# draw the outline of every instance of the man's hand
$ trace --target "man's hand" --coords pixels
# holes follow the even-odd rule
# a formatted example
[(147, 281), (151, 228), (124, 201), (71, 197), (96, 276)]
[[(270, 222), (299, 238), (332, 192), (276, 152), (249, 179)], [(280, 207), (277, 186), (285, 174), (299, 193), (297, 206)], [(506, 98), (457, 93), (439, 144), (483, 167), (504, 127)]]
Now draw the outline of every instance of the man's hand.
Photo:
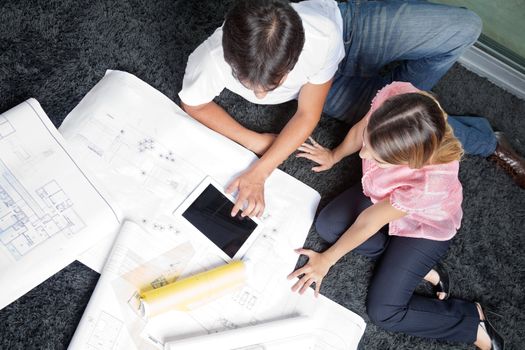
[(308, 263), (302, 267), (288, 275), (289, 280), (303, 275), (294, 285), (292, 288), (293, 293), (298, 290), (301, 295), (315, 282), (315, 296), (318, 297), (322, 281), (328, 272), (331, 266), (333, 265), (329, 259), (321, 253), (318, 253), (312, 250), (306, 249), (296, 249), (295, 252), (300, 254), (305, 255), (309, 258)]
[(311, 144), (305, 142), (297, 149), (303, 153), (297, 153), (296, 157), (300, 157), (308, 159), (313, 161), (319, 164), (319, 166), (313, 167), (312, 170), (316, 172), (324, 171), (330, 169), (336, 162), (334, 156), (333, 151), (322, 146), (318, 143), (311, 137), (309, 137)]
[(226, 193), (232, 193), (237, 191), (237, 199), (230, 215), (235, 216), (240, 210), (244, 211), (240, 214), (244, 217), (248, 216), (252, 217), (255, 216), (259, 217), (263, 214), (265, 206), (264, 197), (264, 186), (267, 176), (262, 174), (253, 168), (251, 168), (236, 178), (226, 189)]
[(270, 133), (260, 133), (251, 138), (247, 148), (256, 154), (262, 156), (270, 147), (273, 143), (277, 136), (276, 134)]

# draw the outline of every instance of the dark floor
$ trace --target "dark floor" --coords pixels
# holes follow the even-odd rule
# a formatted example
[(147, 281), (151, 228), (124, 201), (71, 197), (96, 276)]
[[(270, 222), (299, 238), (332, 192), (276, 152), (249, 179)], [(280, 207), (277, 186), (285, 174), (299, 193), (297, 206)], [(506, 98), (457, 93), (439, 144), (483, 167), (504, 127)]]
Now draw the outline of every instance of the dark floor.
[[(229, 1), (191, 1), (169, 0), (152, 2), (143, 0), (100, 1), (0, 1), (0, 110), (4, 111), (31, 97), (36, 97), (57, 127), (68, 113), (103, 75), (106, 69), (120, 69), (133, 73), (175, 100), (180, 87), (187, 55), (220, 24)], [(493, 317), (495, 325), (505, 335), (510, 349), (521, 349), (525, 336), (525, 319), (523, 315), (525, 276), (525, 191), (520, 189), (499, 169), (485, 159), (466, 157), (461, 166), (460, 177), (464, 187), (464, 217), (461, 228), (444, 263), (451, 273), (452, 295), (482, 302), (499, 315)], [(17, 301), (0, 311), (0, 349), (62, 349), (66, 348), (99, 276), (76, 261)], [(525, 155), (525, 102), (456, 65), (434, 90), (439, 96), (446, 110), (453, 114), (466, 113), (487, 116), (495, 128), (505, 131), (517, 149)], [(366, 259), (350, 253), (332, 269), (323, 284), (322, 293), (361, 315), (367, 320), (364, 304), (372, 264)], [(280, 166), (283, 170), (318, 190), (323, 196), (322, 206), (334, 195), (359, 180), (359, 161), (353, 156), (324, 174), (314, 174), (305, 160), (292, 158)], [(277, 131), (293, 113), (294, 103), (271, 107), (252, 106), (227, 92), (217, 100), (246, 125), (261, 131)], [(471, 346), (433, 342), (385, 332), (370, 324), (361, 343), (364, 349), (467, 349)], [(345, 126), (333, 120), (323, 119), (313, 135), (327, 146), (335, 146), (345, 134)], [(312, 230), (307, 240), (307, 246), (322, 248), (317, 234)]]

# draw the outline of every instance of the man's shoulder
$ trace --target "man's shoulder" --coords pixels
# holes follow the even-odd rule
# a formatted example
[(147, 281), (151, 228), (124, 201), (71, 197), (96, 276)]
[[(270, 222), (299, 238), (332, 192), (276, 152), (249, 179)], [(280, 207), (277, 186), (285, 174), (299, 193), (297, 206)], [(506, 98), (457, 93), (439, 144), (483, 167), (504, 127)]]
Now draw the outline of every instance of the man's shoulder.
[(336, 2), (332, 0), (310, 0), (292, 4), (292, 6), (297, 12), (301, 18), (306, 36), (310, 36), (336, 39), (337, 37), (336, 33), (341, 32), (338, 16), (340, 16)]
[(184, 76), (182, 89), (179, 93), (179, 96), (184, 103), (194, 106), (209, 102), (222, 91), (226, 84), (227, 71), (230, 69), (224, 59), (222, 45), (222, 28), (218, 28), (215, 32), (199, 45), (189, 56), (186, 67)]
[[(333, 74), (331, 67), (337, 67), (344, 54), (344, 47), (342, 35), (342, 24), (341, 15), (336, 2), (332, 0), (311, 0), (293, 4), (292, 5), (301, 18), (305, 34), (305, 43), (300, 57), (297, 66), (308, 79), (308, 80), (317, 84), (322, 82), (326, 82)], [(325, 71), (325, 68), (331, 72)]]
[(222, 27), (219, 27), (205, 40), (195, 49), (191, 55), (192, 56), (199, 61), (214, 60), (223, 57), (222, 38)]
[(195, 72), (200, 72), (201, 77), (206, 77), (207, 79), (222, 80), (227, 76), (231, 68), (224, 59), (224, 56), (222, 44), (222, 27), (220, 27), (196, 48), (189, 57), (187, 62), (186, 73)]

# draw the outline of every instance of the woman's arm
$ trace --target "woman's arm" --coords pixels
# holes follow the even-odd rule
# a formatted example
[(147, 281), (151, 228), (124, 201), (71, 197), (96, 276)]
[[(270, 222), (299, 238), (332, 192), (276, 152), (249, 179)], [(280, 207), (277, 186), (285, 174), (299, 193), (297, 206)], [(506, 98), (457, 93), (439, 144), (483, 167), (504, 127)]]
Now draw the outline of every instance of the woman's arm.
[(318, 172), (327, 170), (337, 163), (345, 157), (358, 151), (361, 149), (363, 141), (363, 131), (367, 124), (367, 115), (350, 129), (345, 138), (337, 147), (331, 150), (322, 146), (310, 137), (311, 144), (304, 143), (297, 149), (302, 152), (297, 154), (297, 157), (307, 158), (319, 164), (317, 166), (312, 168), (312, 170)]
[(291, 279), (303, 275), (292, 288), (292, 292), (300, 289), (301, 295), (311, 284), (316, 283), (315, 294), (318, 295), (321, 283), (330, 268), (343, 256), (364, 242), (373, 235), (380, 230), (383, 226), (392, 221), (404, 217), (406, 213), (395, 208), (390, 203), (388, 198), (375, 204), (363, 211), (352, 225), (329, 249), (322, 253), (318, 253), (314, 251), (306, 249), (301, 249), (295, 250), (300, 254), (308, 256), (309, 260), (307, 264), (290, 274), (287, 279)]
[(340, 237), (336, 243), (323, 253), (325, 255), (332, 266), (344, 255), (360, 245), (377, 232), (385, 225), (390, 222), (404, 217), (406, 213), (393, 207), (388, 198), (371, 206), (363, 211), (358, 217), (352, 226)]
[(360, 150), (362, 146), (363, 142), (363, 132), (367, 124), (368, 120), (366, 116), (356, 124), (352, 127), (341, 144), (336, 147), (333, 151), (335, 163), (339, 162), (343, 158), (356, 152)]

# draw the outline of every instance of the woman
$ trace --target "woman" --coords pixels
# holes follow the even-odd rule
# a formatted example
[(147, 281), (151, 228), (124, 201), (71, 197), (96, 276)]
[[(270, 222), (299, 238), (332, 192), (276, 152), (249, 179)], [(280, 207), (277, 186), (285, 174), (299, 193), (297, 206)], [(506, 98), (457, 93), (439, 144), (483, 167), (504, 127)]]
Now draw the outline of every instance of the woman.
[[(289, 275), (289, 279), (301, 277), (291, 290), (303, 292), (315, 282), (317, 295), (322, 281), (331, 266), (349, 251), (356, 251), (377, 261), (368, 294), (367, 311), (372, 322), (390, 331), (397, 331), (426, 338), (473, 343), (481, 349), (503, 349), (503, 340), (487, 320), (482, 308), (478, 303), (469, 302), (444, 295), (442, 276), (434, 268), (445, 254), (460, 225), (462, 214), (462, 188), (458, 178), (459, 163), (463, 150), (446, 120), (447, 116), (437, 101), (430, 95), (417, 89), (408, 83), (394, 82), (384, 88), (377, 94), (367, 115), (349, 131), (343, 142), (333, 150), (326, 149), (312, 139), (312, 144), (303, 144), (298, 155), (318, 163), (314, 171), (325, 171), (343, 158), (357, 151), (363, 160), (363, 172), (362, 183), (347, 190), (322, 210), (316, 222), (316, 228), (321, 237), (333, 245), (323, 253), (300, 248), (297, 252), (310, 257), (307, 264)], [(442, 288), (437, 288), (439, 298), (430, 298), (414, 294), (415, 289), (423, 278)]]

